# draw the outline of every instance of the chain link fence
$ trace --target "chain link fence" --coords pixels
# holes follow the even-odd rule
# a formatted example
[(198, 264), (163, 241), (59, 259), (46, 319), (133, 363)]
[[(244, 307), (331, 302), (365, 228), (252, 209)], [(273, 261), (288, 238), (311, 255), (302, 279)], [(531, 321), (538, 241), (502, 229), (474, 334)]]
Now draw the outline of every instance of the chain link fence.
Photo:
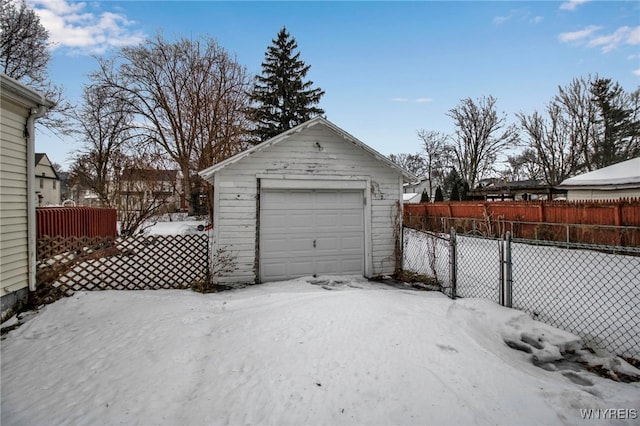
[(579, 335), (589, 347), (603, 348), (620, 355), (627, 356), (640, 355), (640, 249), (580, 244), (562, 244), (551, 242), (514, 239), (511, 245), (512, 286), (511, 291), (512, 307), (530, 313), (533, 318)]
[(413, 280), (420, 280), (429, 284), (436, 284), (438, 288), (450, 297), (453, 297), (453, 284), (451, 280), (450, 247), (450, 235), (417, 230), (405, 227), (403, 229), (403, 270), (406, 274), (406, 278)]
[(405, 228), (403, 234), (403, 267), (405, 271), (434, 278), (448, 297), (465, 297), (484, 298), (529, 313), (533, 318), (576, 334), (589, 346), (595, 349), (602, 349), (627, 357), (640, 356), (640, 248), (556, 242), (522, 239), (511, 240), (509, 233), (504, 239), (484, 238), (474, 235), (439, 234)]

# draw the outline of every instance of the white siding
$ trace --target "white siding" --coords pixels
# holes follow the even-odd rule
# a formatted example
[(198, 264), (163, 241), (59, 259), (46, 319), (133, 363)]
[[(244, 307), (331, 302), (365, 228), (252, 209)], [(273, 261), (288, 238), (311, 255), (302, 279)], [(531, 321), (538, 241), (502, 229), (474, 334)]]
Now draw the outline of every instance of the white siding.
[(3, 100), (1, 105), (0, 126), (0, 256), (0, 295), (4, 295), (28, 286), (28, 241), (27, 208), (28, 185), (27, 172), (27, 143), (24, 132), (28, 110), (7, 101)]
[(218, 171), (215, 176), (214, 228), (216, 245), (228, 248), (237, 256), (238, 271), (223, 278), (222, 282), (256, 282), (256, 257), (258, 205), (258, 177), (292, 175), (303, 177), (329, 179), (339, 177), (368, 181), (370, 189), (369, 199), (371, 205), (367, 206), (371, 220), (368, 245), (371, 249), (371, 276), (393, 273), (395, 264), (393, 253), (394, 243), (394, 222), (399, 214), (398, 208), (401, 204), (402, 176), (351, 142), (338, 135), (323, 125), (315, 125), (259, 152), (255, 152), (247, 157)]
[(603, 190), (584, 188), (586, 189), (569, 189), (567, 193), (567, 200), (570, 201), (593, 200), (617, 200), (623, 198), (633, 198), (640, 197), (640, 188), (623, 189), (613, 190)]
[(38, 205), (41, 206), (59, 205), (61, 202), (60, 182), (57, 177), (51, 163), (45, 154), (35, 166), (35, 174), (36, 178), (35, 183), (35, 190), (38, 195)]

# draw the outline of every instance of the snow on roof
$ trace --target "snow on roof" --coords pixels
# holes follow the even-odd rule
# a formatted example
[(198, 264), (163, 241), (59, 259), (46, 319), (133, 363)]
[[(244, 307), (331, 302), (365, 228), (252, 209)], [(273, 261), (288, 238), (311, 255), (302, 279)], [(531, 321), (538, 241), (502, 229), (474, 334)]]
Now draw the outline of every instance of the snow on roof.
[(632, 187), (640, 186), (640, 157), (638, 157), (590, 172), (583, 174), (565, 180), (559, 185), (564, 187), (577, 186), (575, 187), (592, 186), (604, 186), (615, 185), (634, 186)]
[(420, 193), (403, 193), (403, 202), (410, 202), (417, 203), (420, 201), (422, 194)]

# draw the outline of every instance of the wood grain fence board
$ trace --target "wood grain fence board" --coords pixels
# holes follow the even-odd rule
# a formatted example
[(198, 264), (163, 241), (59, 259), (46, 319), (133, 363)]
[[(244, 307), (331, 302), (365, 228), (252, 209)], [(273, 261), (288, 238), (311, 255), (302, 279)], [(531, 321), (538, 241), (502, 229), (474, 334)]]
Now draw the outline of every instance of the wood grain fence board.
[(615, 201), (560, 202), (556, 201), (490, 202), (471, 201), (412, 204), (404, 204), (404, 222), (406, 226), (420, 229), (447, 232), (452, 226), (459, 232), (492, 236), (508, 231), (519, 238), (558, 241), (567, 241), (611, 245), (640, 246), (640, 199), (624, 199)]
[(37, 237), (80, 237), (84, 236), (91, 237), (115, 237), (117, 234), (117, 213), (116, 209), (108, 208), (80, 207), (36, 207), (36, 233)]
[(38, 242), (37, 258), (38, 260), (37, 285), (52, 285), (60, 288), (68, 294), (82, 290), (135, 290), (158, 289), (184, 289), (209, 278), (209, 252), (207, 235), (176, 235), (172, 236), (138, 236), (126, 238), (94, 237), (41, 238)]

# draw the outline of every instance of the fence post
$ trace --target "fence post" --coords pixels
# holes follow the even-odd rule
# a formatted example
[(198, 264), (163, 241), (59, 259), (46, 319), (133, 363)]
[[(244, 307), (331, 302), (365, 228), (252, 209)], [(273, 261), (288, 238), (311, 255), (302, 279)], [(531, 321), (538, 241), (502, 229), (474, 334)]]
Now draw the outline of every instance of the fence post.
[(450, 298), (455, 300), (457, 289), (457, 266), (456, 233), (455, 228), (451, 226), (450, 233), (450, 244), (449, 248), (450, 252), (449, 254), (450, 274), (450, 281), (451, 293)]
[(512, 307), (512, 291), (513, 287), (512, 266), (512, 257), (511, 236), (510, 232), (506, 232), (504, 243), (503, 255), (504, 263), (503, 288), (503, 295), (504, 301), (503, 306), (510, 308)]
[(506, 289), (505, 280), (505, 248), (504, 239), (500, 240), (498, 244), (499, 254), (499, 281), (498, 285), (499, 293), (499, 304), (504, 307), (506, 303), (505, 296), (505, 287)]

